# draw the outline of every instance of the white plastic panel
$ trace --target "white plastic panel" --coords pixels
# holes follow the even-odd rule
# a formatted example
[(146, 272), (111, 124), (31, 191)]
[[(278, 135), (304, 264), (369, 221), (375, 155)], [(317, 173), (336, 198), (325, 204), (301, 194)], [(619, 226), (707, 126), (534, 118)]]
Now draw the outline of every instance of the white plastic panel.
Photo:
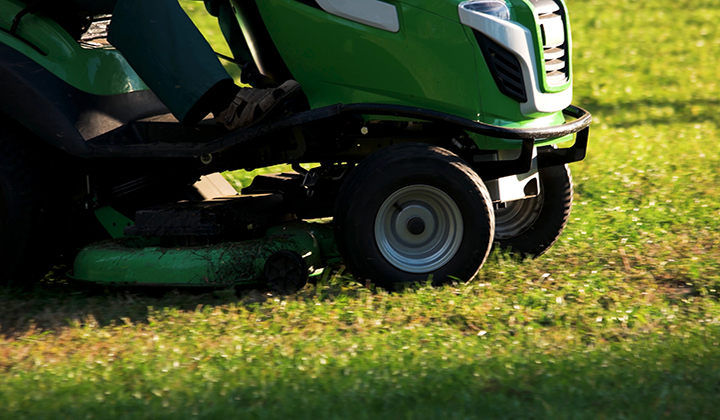
[[(509, 202), (532, 197), (525, 194), (526, 185), (532, 182), (537, 187), (532, 190), (539, 192), (540, 188), (537, 160), (537, 148), (534, 148), (531, 168), (527, 173), (508, 176), (494, 180), (485, 181), (493, 203), (504, 202)], [(510, 150), (499, 150), (497, 156), (498, 160), (503, 161), (517, 159), (521, 153), (520, 149), (514, 149)]]
[(529, 30), (518, 23), (502, 20), (495, 17), (458, 7), (460, 22), (482, 33), (514, 54), (519, 59), (522, 69), (528, 101), (520, 104), (521, 112), (525, 115), (530, 115), (538, 112), (549, 113), (561, 111), (571, 104), (572, 98), (572, 83), (567, 90), (556, 93), (544, 93), (540, 89), (541, 82), (533, 46), (532, 36)]
[(395, 6), (378, 0), (316, 0), (317, 4), (325, 11), (334, 15), (342, 17), (346, 19), (391, 32), (398, 32), (400, 28), (397, 11)]

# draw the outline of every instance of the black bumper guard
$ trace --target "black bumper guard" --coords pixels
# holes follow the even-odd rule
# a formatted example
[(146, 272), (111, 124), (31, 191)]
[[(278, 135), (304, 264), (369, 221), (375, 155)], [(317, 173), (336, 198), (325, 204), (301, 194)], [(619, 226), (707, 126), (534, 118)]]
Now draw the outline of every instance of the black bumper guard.
[(503, 161), (469, 162), (483, 179), (495, 179), (511, 175), (526, 173), (531, 169), (533, 150), (536, 140), (553, 139), (577, 133), (575, 142), (570, 148), (558, 149), (549, 147), (538, 149), (538, 169), (571, 163), (583, 160), (586, 155), (590, 126), (592, 119), (591, 114), (585, 109), (572, 105), (563, 110), (563, 114), (575, 119), (571, 122), (556, 126), (536, 128), (512, 128), (493, 125), (471, 120), (440, 112), (425, 109), (401, 106), (374, 104), (351, 104), (342, 106), (341, 111), (356, 114), (385, 115), (447, 123), (461, 128), (468, 131), (491, 137), (508, 139), (520, 141), (521, 154), (516, 159)]
[(588, 111), (571, 105), (562, 112), (576, 120), (557, 126), (537, 128), (511, 128), (493, 125), (471, 120), (445, 113), (419, 108), (396, 105), (374, 104), (336, 104), (316, 109), (302, 112), (264, 124), (259, 124), (246, 129), (229, 133), (221, 138), (200, 143), (174, 143), (110, 144), (93, 139), (88, 142), (92, 148), (92, 157), (191, 158), (228, 150), (237, 147), (249, 146), (258, 142), (267, 142), (266, 136), (275, 132), (304, 124), (332, 118), (343, 114), (362, 115), (385, 115), (448, 124), (470, 132), (497, 138), (518, 140), (518, 147), (523, 150), (516, 160), (487, 162), (478, 163), (476, 169), (481, 174), (501, 176), (523, 173), (529, 171), (532, 160), (533, 148), (536, 140), (558, 138), (577, 132), (575, 144), (567, 149), (542, 148), (538, 156), (538, 167), (554, 166), (581, 160), (585, 157), (587, 146), (589, 127), (592, 117)]

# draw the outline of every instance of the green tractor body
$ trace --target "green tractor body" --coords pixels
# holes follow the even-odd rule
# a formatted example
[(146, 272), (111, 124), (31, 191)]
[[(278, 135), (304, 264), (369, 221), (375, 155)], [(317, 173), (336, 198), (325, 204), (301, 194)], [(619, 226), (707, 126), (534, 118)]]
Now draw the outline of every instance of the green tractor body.
[[(339, 103), (383, 103), (426, 108), (495, 125), (514, 127), (538, 127), (558, 125), (564, 122), (562, 111), (570, 104), (572, 92), (570, 27), (564, 3), (550, 1), (538, 2), (558, 18), (542, 19), (543, 14), (528, 0), (508, 2), (511, 20), (505, 20), (478, 13), (464, 7), (462, 1), (399, 1), (386, 3), (394, 6), (397, 17), (382, 28), (336, 16), (293, 0), (274, 0), (258, 3), (268, 26), (283, 29), (271, 35), (291, 72), (303, 85), (314, 108)], [(553, 31), (556, 37), (545, 42), (561, 46), (563, 66), (561, 82), (549, 82), (545, 55), (544, 30)], [(478, 142), (478, 147), (489, 149), (518, 148), (516, 143), (486, 137)], [(568, 138), (552, 139), (558, 143)], [(538, 147), (550, 143), (540, 141)]]
[[(431, 278), (441, 283), (457, 277), (467, 281), (478, 271), (494, 242), (521, 254), (540, 255), (551, 246), (567, 222), (573, 190), (567, 164), (584, 158), (590, 115), (572, 105), (572, 44), (568, 11), (563, 0), (307, 0), (272, 0), (252, 2), (231, 1), (258, 73), (279, 83), (291, 77), (302, 84), (308, 108), (295, 110), (284, 119), (238, 133), (224, 133), (207, 120), (193, 130), (173, 121), (117, 50), (84, 34), (80, 38), (51, 13), (29, 12), (22, 0), (0, 0), (0, 53), (7, 64), (6, 97), (0, 100), (0, 116), (18, 126), (0, 140), (13, 156), (25, 155), (25, 141), (50, 149), (43, 170), (74, 166), (65, 202), (72, 202), (74, 220), (96, 216), (114, 239), (83, 245), (70, 276), (83, 280), (113, 284), (226, 285), (267, 280), (282, 288), (341, 256), (357, 276), (386, 286)], [(281, 163), (293, 164), (299, 174), (259, 177), (243, 192), (253, 197), (280, 194), (282, 200), (260, 199), (263, 204), (244, 214), (242, 196), (228, 204), (219, 197), (202, 210), (161, 206), (190, 197), (186, 193), (200, 177), (220, 170), (263, 167)], [(334, 225), (304, 223), (296, 220), (334, 216)], [(104, 103), (127, 104), (125, 113), (112, 114)], [(164, 218), (161, 226), (142, 215), (145, 209)], [(3, 203), (10, 208), (17, 199), (7, 186)], [(369, 170), (391, 172), (396, 181), (377, 177)], [(0, 229), (0, 247), (16, 239)], [(469, 199), (456, 186), (465, 183), (475, 196)], [(572, 140), (578, 134), (574, 147), (559, 149), (554, 145)], [(37, 107), (46, 107), (45, 122), (38, 123)], [(29, 242), (17, 256), (18, 260), (32, 254)], [(41, 202), (38, 210), (54, 209), (58, 202)], [(304, 170), (299, 163), (320, 163), (315, 169)], [(13, 212), (7, 209), (4, 223), (13, 223)], [(482, 235), (482, 241), (468, 242), (473, 235)], [(271, 223), (264, 213), (276, 214)], [(189, 201), (202, 200), (196, 193)]]

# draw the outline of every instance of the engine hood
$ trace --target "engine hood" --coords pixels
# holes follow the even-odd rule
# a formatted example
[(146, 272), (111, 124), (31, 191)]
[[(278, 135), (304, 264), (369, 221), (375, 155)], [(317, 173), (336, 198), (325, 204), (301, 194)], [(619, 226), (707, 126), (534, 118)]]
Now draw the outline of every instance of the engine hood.
[(449, 19), (459, 21), (458, 12), (458, 5), (466, 0), (405, 0), (398, 2), (404, 4), (422, 9)]
[[(452, 20), (458, 21), (458, 5), (469, 0), (402, 0), (398, 2), (409, 6), (416, 7)], [(514, 8), (525, 8), (529, 11), (533, 9), (541, 8), (548, 5), (552, 5), (556, 2), (552, 0), (504, 0), (511, 10)]]

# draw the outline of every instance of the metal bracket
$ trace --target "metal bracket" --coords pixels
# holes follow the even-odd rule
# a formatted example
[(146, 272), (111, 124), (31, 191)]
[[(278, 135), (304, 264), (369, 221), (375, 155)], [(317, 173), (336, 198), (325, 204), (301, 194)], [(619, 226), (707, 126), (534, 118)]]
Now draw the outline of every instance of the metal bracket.
[(522, 139), (520, 155), (515, 160), (496, 161), (474, 162), (471, 165), (481, 178), (486, 179), (495, 179), (517, 174), (521, 174), (530, 171), (532, 165), (534, 145), (534, 139)]
[(583, 160), (586, 156), (590, 128), (589, 126), (577, 133), (575, 143), (570, 148), (558, 149), (547, 147), (538, 150), (538, 168), (543, 168), (562, 165)]

